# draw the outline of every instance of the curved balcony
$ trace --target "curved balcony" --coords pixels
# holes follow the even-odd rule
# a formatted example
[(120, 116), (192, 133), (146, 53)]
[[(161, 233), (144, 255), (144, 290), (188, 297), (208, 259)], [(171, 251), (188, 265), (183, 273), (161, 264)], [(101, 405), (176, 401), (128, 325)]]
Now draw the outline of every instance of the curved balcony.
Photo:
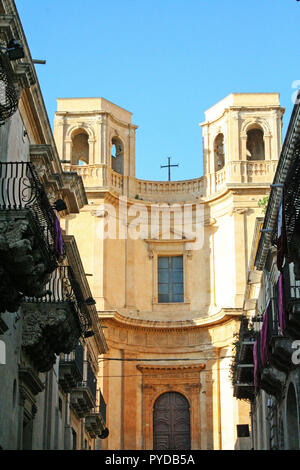
[(59, 266), (52, 274), (50, 280), (46, 286), (47, 294), (42, 297), (26, 297), (23, 306), (23, 328), (22, 345), (30, 357), (38, 371), (43, 372), (50, 370), (56, 360), (56, 355), (61, 353), (68, 354), (75, 349), (77, 343), (80, 336), (90, 327), (91, 321), (87, 305), (85, 304), (82, 292), (69, 266)]
[(68, 354), (61, 355), (59, 365), (59, 383), (65, 393), (69, 393), (71, 390), (77, 386), (77, 383), (81, 383), (83, 380), (83, 348), (79, 341), (75, 349), (75, 350)]
[(0, 162), (0, 279), (0, 311), (8, 311), (13, 312), (17, 310), (24, 296), (37, 296), (42, 295), (44, 286), (48, 281), (50, 275), (64, 255), (62, 236), (59, 222), (50, 204), (45, 191), (40, 181), (33, 165), (29, 162), (12, 162), (6, 163)]
[(106, 428), (106, 405), (103, 396), (100, 390), (99, 392), (99, 406), (95, 407), (89, 414), (85, 416), (85, 427), (89, 434), (91, 438), (96, 438), (97, 436), (103, 438), (104, 432)]
[(77, 165), (63, 163), (64, 172), (76, 172), (82, 178), (85, 188), (99, 188), (101, 187), (106, 188), (110, 188), (120, 194), (124, 193), (123, 192), (123, 176), (110, 168), (106, 165), (102, 164), (92, 165)]
[(247, 399), (251, 400), (254, 396), (254, 372), (253, 349), (255, 337), (254, 335), (254, 331), (248, 327), (248, 322), (247, 318), (242, 318), (238, 340), (236, 343), (236, 351), (232, 365), (234, 396), (239, 399)]
[(162, 201), (189, 201), (201, 198), (204, 194), (204, 182), (203, 177), (195, 179), (178, 181), (151, 181), (136, 179), (136, 195), (140, 199), (158, 201), (158, 202)]
[(72, 408), (76, 415), (80, 418), (87, 416), (96, 406), (96, 398), (97, 384), (97, 380), (90, 364), (89, 361), (86, 361), (86, 380), (80, 383), (77, 383), (76, 387), (72, 388), (70, 396), (70, 404)]
[(211, 193), (215, 191), (218, 192), (224, 188), (226, 184), (245, 183), (271, 183), (274, 177), (278, 161), (265, 160), (259, 161), (244, 161), (230, 161), (226, 163), (225, 167), (214, 174), (215, 182), (211, 181)]

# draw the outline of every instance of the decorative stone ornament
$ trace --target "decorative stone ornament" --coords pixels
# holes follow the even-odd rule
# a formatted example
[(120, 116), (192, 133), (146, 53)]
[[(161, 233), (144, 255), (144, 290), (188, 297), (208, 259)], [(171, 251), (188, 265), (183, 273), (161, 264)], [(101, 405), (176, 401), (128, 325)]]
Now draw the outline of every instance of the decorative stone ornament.
[(39, 372), (48, 372), (56, 362), (56, 355), (63, 353), (67, 354), (74, 350), (81, 334), (76, 312), (71, 302), (67, 302), (58, 308), (53, 304), (42, 303), (34, 304), (27, 304), (23, 305), (23, 309), (24, 313), (23, 322), (22, 345), (30, 357), (34, 365)]
[(62, 260), (64, 255), (62, 237), (59, 222), (51, 206), (34, 166), (28, 162), (10, 162), (6, 163), (0, 162), (0, 182), (2, 190), (0, 200), (0, 281), (2, 277), (0, 285), (0, 312), (7, 310), (13, 312), (17, 310), (23, 296), (31, 296), (40, 297), (45, 294), (43, 287), (47, 282), (51, 273), (57, 267), (57, 262)]
[(48, 266), (46, 264), (42, 247), (37, 236), (36, 225), (30, 213), (19, 212), (19, 213), (12, 217), (7, 212), (6, 214), (0, 213), (0, 312), (6, 311), (13, 312), (17, 310), (24, 295), (33, 296), (39, 296), (43, 295), (44, 291), (43, 287), (48, 280), (50, 275)]

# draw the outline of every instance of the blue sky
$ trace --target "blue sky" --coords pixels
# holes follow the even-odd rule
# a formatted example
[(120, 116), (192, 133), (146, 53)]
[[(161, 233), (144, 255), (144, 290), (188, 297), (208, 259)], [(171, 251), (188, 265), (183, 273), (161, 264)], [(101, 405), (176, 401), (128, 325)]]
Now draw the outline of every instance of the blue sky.
[(47, 64), (36, 66), (51, 125), (53, 121), (57, 98), (102, 96), (133, 113), (133, 122), (139, 126), (136, 135), (136, 176), (143, 179), (167, 179), (167, 170), (159, 167), (167, 163), (167, 157), (171, 155), (173, 163), (179, 163), (179, 168), (173, 169), (172, 180), (194, 178), (202, 175), (202, 134), (199, 125), (204, 119), (204, 111), (232, 92), (279, 92), (281, 105), (286, 108), (283, 131), (285, 135), (292, 108), (293, 81), (300, 80), (300, 52), (298, 35), (300, 22), (300, 2), (291, 0), (84, 0), (15, 0), (33, 58), (47, 60)]

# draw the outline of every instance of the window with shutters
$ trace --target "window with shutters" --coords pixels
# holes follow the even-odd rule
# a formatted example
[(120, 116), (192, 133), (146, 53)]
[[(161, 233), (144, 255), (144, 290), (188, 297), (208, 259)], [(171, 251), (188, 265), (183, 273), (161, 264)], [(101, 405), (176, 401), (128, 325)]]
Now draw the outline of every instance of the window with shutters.
[(158, 258), (158, 303), (169, 303), (184, 302), (184, 289), (183, 266), (183, 256), (171, 256), (169, 257), (163, 256)]

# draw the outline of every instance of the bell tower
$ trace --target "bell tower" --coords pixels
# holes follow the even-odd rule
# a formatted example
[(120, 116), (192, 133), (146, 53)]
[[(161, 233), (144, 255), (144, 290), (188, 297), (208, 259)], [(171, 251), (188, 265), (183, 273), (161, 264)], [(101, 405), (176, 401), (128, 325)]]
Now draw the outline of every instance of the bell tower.
[(282, 117), (285, 109), (279, 105), (279, 93), (233, 93), (209, 109), (205, 113), (205, 122), (201, 123), (203, 131), (203, 145), (204, 175), (207, 182), (206, 187), (208, 196), (220, 191), (224, 184), (253, 183), (271, 183), (274, 176), (281, 148), (282, 130)]
[(57, 100), (57, 109), (54, 122), (54, 134), (60, 157), (64, 164), (65, 170), (76, 171), (83, 177), (87, 193), (91, 188), (112, 187), (120, 194), (129, 195), (134, 184), (135, 174), (135, 131), (137, 127), (131, 123), (132, 113), (102, 98), (68, 98)]

